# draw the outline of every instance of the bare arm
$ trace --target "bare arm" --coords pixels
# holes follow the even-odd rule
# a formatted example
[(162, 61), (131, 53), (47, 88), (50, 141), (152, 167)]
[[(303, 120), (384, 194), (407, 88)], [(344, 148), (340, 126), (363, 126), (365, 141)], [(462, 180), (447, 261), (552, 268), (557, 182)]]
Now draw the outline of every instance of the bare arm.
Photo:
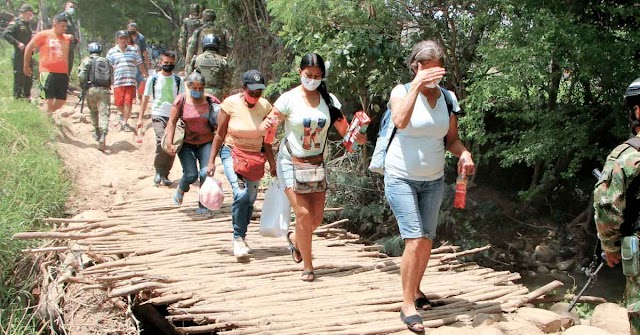
[(24, 51), (23, 66), (23, 71), (26, 76), (32, 76), (32, 71), (30, 65), (33, 52), (36, 47), (36, 46), (33, 39), (27, 44)]
[(445, 73), (444, 68), (439, 67), (435, 67), (423, 69), (421, 63), (418, 63), (418, 70), (413, 80), (410, 84), (407, 94), (402, 98), (395, 97), (391, 99), (390, 103), (391, 107), (391, 118), (394, 124), (398, 129), (402, 129), (406, 128), (410, 121), (417, 98), (421, 88), (426, 84), (442, 77)]
[(467, 149), (463, 144), (458, 135), (458, 131), (457, 116), (451, 114), (449, 122), (449, 129), (446, 136), (446, 149), (454, 155), (459, 157), (458, 165), (457, 169), (459, 174), (463, 174), (461, 172), (465, 174), (469, 175), (474, 173), (475, 165), (473, 161), (471, 153)]
[(175, 134), (175, 130), (178, 118), (179, 118), (178, 113), (178, 108), (174, 105), (171, 109), (169, 119), (166, 126), (165, 131), (167, 134), (167, 145), (171, 155), (175, 155), (176, 153), (175, 147), (173, 145), (173, 139)]

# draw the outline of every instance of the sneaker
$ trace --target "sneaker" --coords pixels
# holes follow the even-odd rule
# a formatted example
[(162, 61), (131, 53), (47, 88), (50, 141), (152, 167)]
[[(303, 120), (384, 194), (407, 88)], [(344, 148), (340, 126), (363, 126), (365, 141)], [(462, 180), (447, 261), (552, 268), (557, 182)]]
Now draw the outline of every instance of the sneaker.
[(154, 180), (153, 180), (155, 185), (159, 185), (161, 183), (162, 179), (161, 175), (158, 173), (157, 172), (154, 178)]
[(248, 254), (251, 254), (255, 251), (247, 244), (246, 239), (243, 239), (242, 241), (244, 245), (245, 249)]
[(161, 181), (164, 186), (169, 186), (173, 185), (173, 181), (167, 177), (161, 177)]
[(238, 258), (244, 258), (248, 257), (248, 254), (244, 244), (243, 238), (237, 237), (233, 239), (233, 252), (235, 257)]
[(196, 214), (204, 215), (208, 215), (210, 212), (210, 210), (204, 207), (200, 207), (195, 210)]
[(121, 125), (121, 130), (125, 132), (134, 132), (134, 128), (127, 123), (125, 123)]

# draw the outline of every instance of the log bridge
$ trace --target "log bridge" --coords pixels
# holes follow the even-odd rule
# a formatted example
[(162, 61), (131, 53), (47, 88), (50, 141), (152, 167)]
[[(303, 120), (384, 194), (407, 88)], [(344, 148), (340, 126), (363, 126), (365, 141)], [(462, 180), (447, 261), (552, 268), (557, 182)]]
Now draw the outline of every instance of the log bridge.
[[(168, 325), (162, 332), (175, 334), (409, 334), (399, 317), (402, 296), (399, 270), (400, 258), (387, 256), (380, 252), (381, 246), (360, 244), (358, 236), (340, 228), (341, 221), (322, 226), (314, 234), (313, 249), (316, 280), (310, 283), (301, 281), (301, 264), (293, 263), (285, 238), (269, 238), (259, 236), (257, 220), (250, 225), (247, 241), (254, 250), (249, 262), (239, 263), (233, 255), (230, 204), (226, 203), (211, 219), (195, 215), (192, 207), (168, 206), (167, 197), (134, 199), (113, 205), (103, 218), (46, 219), (52, 226), (51, 231), (18, 233), (13, 238), (51, 240), (45, 246), (24, 251), (28, 253), (73, 253), (72, 261), (65, 262), (68, 269), (59, 271), (57, 282), (82, 285), (82, 289), (103, 289), (111, 300), (164, 310), (160, 318)], [(422, 312), (426, 327), (437, 327), (461, 321), (470, 321), (477, 313), (509, 313), (561, 286), (561, 282), (555, 281), (533, 292), (513, 281), (520, 279), (520, 274), (485, 268), (467, 260), (468, 256), (487, 250), (490, 246), (467, 250), (445, 245), (434, 249), (421, 288), (426, 295), (436, 306), (431, 310)], [(260, 203), (256, 203), (258, 215)]]

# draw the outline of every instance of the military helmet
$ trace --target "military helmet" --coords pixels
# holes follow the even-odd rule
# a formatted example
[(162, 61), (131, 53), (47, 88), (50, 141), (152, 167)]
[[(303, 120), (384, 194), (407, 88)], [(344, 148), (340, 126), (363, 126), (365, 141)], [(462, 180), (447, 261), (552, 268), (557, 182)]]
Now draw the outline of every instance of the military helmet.
[(89, 53), (91, 54), (98, 53), (96, 54), (101, 54), (102, 52), (102, 47), (99, 43), (93, 42), (91, 43), (89, 43), (87, 47)]
[(201, 6), (197, 3), (192, 3), (189, 8), (189, 13), (192, 14), (199, 14), (201, 10)]
[(627, 88), (625, 93), (623, 102), (625, 107), (629, 112), (629, 125), (631, 129), (633, 134), (636, 135), (636, 127), (640, 127), (640, 120), (636, 117), (635, 106), (640, 106), (640, 78), (636, 78)]
[(217, 51), (219, 50), (220, 42), (220, 41), (219, 37), (212, 34), (206, 34), (202, 39), (202, 45), (204, 50), (213, 49)]
[(216, 14), (214, 10), (210, 9), (205, 9), (202, 14), (202, 20), (205, 22), (214, 22), (216, 19)]

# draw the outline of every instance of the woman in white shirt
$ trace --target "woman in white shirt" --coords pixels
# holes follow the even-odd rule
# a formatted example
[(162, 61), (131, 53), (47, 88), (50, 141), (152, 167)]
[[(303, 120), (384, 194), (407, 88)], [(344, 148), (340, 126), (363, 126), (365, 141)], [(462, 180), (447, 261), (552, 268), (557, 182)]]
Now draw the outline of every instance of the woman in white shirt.
[[(449, 114), (444, 96), (438, 85), (445, 72), (443, 65), (444, 50), (435, 42), (428, 40), (415, 44), (407, 63), (415, 77), (409, 84), (395, 86), (390, 96), (391, 118), (397, 131), (389, 146), (385, 162), (385, 194), (398, 223), (399, 229), (405, 244), (401, 266), (401, 276), (403, 291), (403, 302), (400, 313), (401, 319), (412, 332), (420, 333), (424, 331), (423, 321), (417, 309), (430, 309), (430, 303), (420, 289), (420, 284), (429, 260), (433, 241), (436, 235), (437, 222), (444, 189), (444, 175), (445, 149), (459, 157), (458, 166), (458, 173), (473, 174), (474, 164), (470, 153), (458, 138), (457, 118), (455, 113)], [(451, 93), (454, 112), (460, 111), (455, 94)]]
[[(315, 279), (312, 260), (312, 233), (321, 223), (323, 219), (326, 194), (326, 181), (323, 176), (320, 181), (310, 183), (298, 183), (304, 179), (312, 179), (320, 175), (324, 176), (324, 154), (329, 127), (333, 125), (342, 137), (346, 134), (348, 124), (340, 109), (341, 105), (337, 98), (328, 92), (324, 79), (326, 72), (324, 62), (321, 56), (310, 52), (302, 57), (299, 69), (301, 84), (286, 92), (276, 100), (270, 114), (263, 123), (262, 129), (275, 127), (278, 121), (285, 121), (285, 138), (281, 142), (277, 159), (277, 174), (280, 182), (286, 185), (285, 191), (296, 216), (295, 232), (288, 232), (287, 237), (294, 262), (303, 262), (302, 281), (311, 281)], [(308, 178), (302, 176), (304, 169), (312, 169), (317, 165), (316, 173), (307, 174)], [(358, 134), (356, 138), (359, 144), (366, 144), (366, 135)]]

